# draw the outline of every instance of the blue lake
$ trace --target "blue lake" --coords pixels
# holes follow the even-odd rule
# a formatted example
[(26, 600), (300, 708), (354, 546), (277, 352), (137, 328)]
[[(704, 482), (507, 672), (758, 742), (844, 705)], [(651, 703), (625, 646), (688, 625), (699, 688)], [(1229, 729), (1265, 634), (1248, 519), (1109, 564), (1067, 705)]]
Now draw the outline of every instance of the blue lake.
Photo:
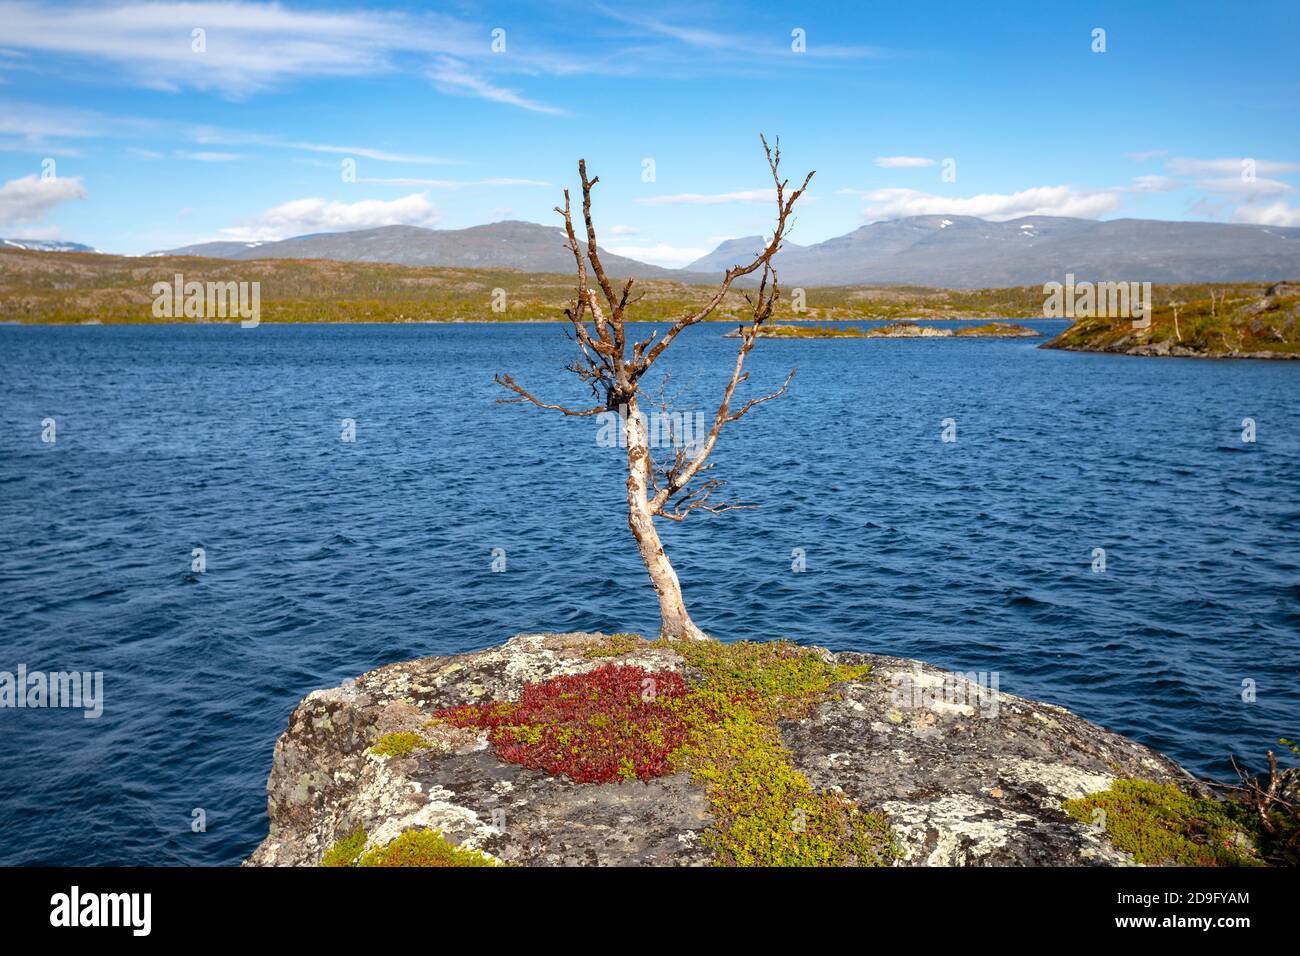
[[(655, 630), (658, 608), (626, 528), (621, 452), (597, 446), (597, 423), (498, 403), (493, 373), (504, 370), (548, 400), (582, 404), (581, 387), (561, 370), (573, 352), (559, 325), (0, 327), (0, 671), (103, 671), (104, 715), (96, 721), (69, 710), (0, 709), (0, 864), (237, 864), (265, 834), (265, 785), (274, 742), (301, 696), (390, 661), (483, 648), (525, 629)], [(789, 394), (724, 431), (715, 471), (733, 496), (763, 506), (662, 528), (696, 622), (722, 639), (790, 637), (804, 643), (922, 658), (955, 670), (998, 671), (1001, 690), (1051, 701), (1165, 752), (1199, 774), (1233, 780), (1230, 753), (1254, 765), (1279, 736), (1300, 736), (1300, 363), (1140, 359), (1038, 350), (1036, 340), (761, 341), (751, 358), (755, 391), (775, 387), (792, 364), (800, 369)], [(737, 345), (716, 325), (693, 329), (670, 350), (670, 390), (689, 411), (716, 401)], [(207, 571), (191, 573), (193, 548), (206, 549)], [(356, 420), (356, 442), (341, 442), (341, 419)], [(939, 440), (945, 418), (957, 421), (957, 442)], [(1242, 419), (1256, 421), (1257, 442), (1242, 442)], [(57, 442), (41, 441), (43, 419), (55, 419)], [(207, 832), (191, 832), (194, 809), (206, 812)], [(1094, 548), (1105, 548), (1106, 571), (1093, 573)], [(806, 572), (791, 571), (795, 548), (806, 554)], [(496, 548), (505, 549), (506, 571), (491, 570)]]

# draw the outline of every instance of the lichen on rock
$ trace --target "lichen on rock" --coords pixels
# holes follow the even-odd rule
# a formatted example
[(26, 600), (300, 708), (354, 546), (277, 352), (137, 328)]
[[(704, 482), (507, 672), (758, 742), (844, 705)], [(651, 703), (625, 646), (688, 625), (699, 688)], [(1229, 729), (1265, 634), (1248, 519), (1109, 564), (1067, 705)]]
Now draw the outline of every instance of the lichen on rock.
[[(528, 633), (481, 652), (393, 664), (303, 699), (276, 745), (268, 791), (270, 831), (248, 865), (313, 865), (343, 859), (346, 866), (402, 839), (441, 852), (424, 832), (476, 858), (517, 865), (1069, 865), (1138, 863), (1103, 830), (1067, 811), (1066, 805), (1134, 778), (1207, 798), (1203, 788), (1171, 760), (1059, 708), (1005, 694), (970, 675), (952, 675), (915, 661), (773, 643), (648, 642), (631, 635)], [(393, 861), (433, 859), (416, 848)]]

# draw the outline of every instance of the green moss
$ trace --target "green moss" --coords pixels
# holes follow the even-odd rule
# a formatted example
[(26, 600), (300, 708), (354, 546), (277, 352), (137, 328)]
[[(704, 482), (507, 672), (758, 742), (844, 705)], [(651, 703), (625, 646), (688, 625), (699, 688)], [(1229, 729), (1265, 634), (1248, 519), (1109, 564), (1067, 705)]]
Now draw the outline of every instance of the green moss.
[(1191, 797), (1172, 785), (1162, 785), (1135, 779), (1118, 780), (1111, 789), (1063, 803), (1065, 810), (1073, 817), (1087, 823), (1101, 822), (1114, 845), (1132, 855), (1137, 862), (1149, 865), (1216, 866), (1260, 865), (1260, 861), (1253, 849), (1257, 827), (1248, 809), (1239, 804)]
[(373, 849), (362, 856), (357, 865), (364, 867), (485, 867), (499, 865), (492, 858), (478, 851), (463, 848), (450, 843), (437, 830), (413, 829), (406, 831), (383, 847)]
[(384, 846), (374, 848), (362, 855), (367, 839), (367, 833), (363, 828), (359, 828), (350, 835), (339, 840), (325, 853), (320, 865), (324, 867), (478, 867), (499, 865), (492, 858), (478, 851), (462, 848), (448, 842), (438, 831), (419, 829), (407, 830)]
[(584, 652), (584, 656), (590, 659), (623, 656), (637, 650), (642, 642), (641, 635), (630, 632), (620, 632), (608, 636), (605, 640), (588, 648)]
[(324, 867), (343, 867), (352, 866), (361, 854), (367, 841), (367, 834), (364, 828), (359, 828), (351, 834), (336, 841), (326, 852), (323, 857), (320, 865)]
[(386, 734), (380, 737), (374, 746), (369, 749), (371, 753), (379, 756), (400, 757), (408, 755), (417, 749), (423, 749), (429, 746), (428, 741), (417, 733), (405, 731)]

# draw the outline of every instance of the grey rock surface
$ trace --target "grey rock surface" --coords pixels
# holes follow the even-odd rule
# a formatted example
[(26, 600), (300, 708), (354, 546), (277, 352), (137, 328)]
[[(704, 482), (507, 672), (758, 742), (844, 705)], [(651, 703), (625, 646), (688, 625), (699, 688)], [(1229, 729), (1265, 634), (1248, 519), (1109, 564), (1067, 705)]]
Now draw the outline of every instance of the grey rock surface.
[[(245, 865), (317, 865), (331, 844), (364, 826), (371, 846), (381, 846), (411, 827), (437, 829), (455, 843), (518, 865), (705, 865), (712, 861), (700, 838), (712, 822), (703, 791), (683, 774), (614, 784), (580, 784), (498, 760), (480, 730), (426, 725), (434, 711), (451, 706), (517, 698), (526, 683), (591, 670), (611, 661), (690, 675), (681, 658), (668, 648), (645, 647), (616, 658), (589, 658), (585, 653), (604, 634), (520, 634), (499, 647), (451, 657), (425, 658), (379, 668), (336, 688), (313, 692), (300, 703), (276, 745), (268, 786), (269, 834)], [(873, 655), (822, 652), (843, 663), (873, 665), (865, 680), (848, 682), (804, 719), (782, 722), (781, 733), (795, 766), (820, 790), (838, 789), (865, 809), (884, 812), (905, 855), (898, 865), (1063, 865), (1131, 863), (1096, 830), (1064, 814), (1060, 801), (1108, 788), (1120, 776), (1199, 787), (1186, 772), (1160, 754), (1055, 707), (1004, 694), (977, 675), (953, 676), (923, 663)], [(404, 757), (376, 756), (369, 749), (381, 735), (401, 731), (418, 732), (431, 744)]]

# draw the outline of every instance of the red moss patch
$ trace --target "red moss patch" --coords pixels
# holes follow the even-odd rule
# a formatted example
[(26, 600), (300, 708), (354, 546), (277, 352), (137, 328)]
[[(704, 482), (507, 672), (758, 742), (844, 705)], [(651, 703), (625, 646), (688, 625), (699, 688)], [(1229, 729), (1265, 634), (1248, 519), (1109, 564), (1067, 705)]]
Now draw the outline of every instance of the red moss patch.
[(670, 671), (649, 671), (640, 667), (608, 664), (586, 673), (557, 677), (538, 684), (527, 684), (518, 702), (460, 706), (440, 711), (435, 715), (453, 726), (485, 729), (500, 759), (557, 775), (564, 775), (579, 783), (601, 783), (624, 779), (648, 779), (671, 772), (669, 757), (684, 741), (689, 731), (684, 708), (675, 705), (690, 692), (682, 676)]

